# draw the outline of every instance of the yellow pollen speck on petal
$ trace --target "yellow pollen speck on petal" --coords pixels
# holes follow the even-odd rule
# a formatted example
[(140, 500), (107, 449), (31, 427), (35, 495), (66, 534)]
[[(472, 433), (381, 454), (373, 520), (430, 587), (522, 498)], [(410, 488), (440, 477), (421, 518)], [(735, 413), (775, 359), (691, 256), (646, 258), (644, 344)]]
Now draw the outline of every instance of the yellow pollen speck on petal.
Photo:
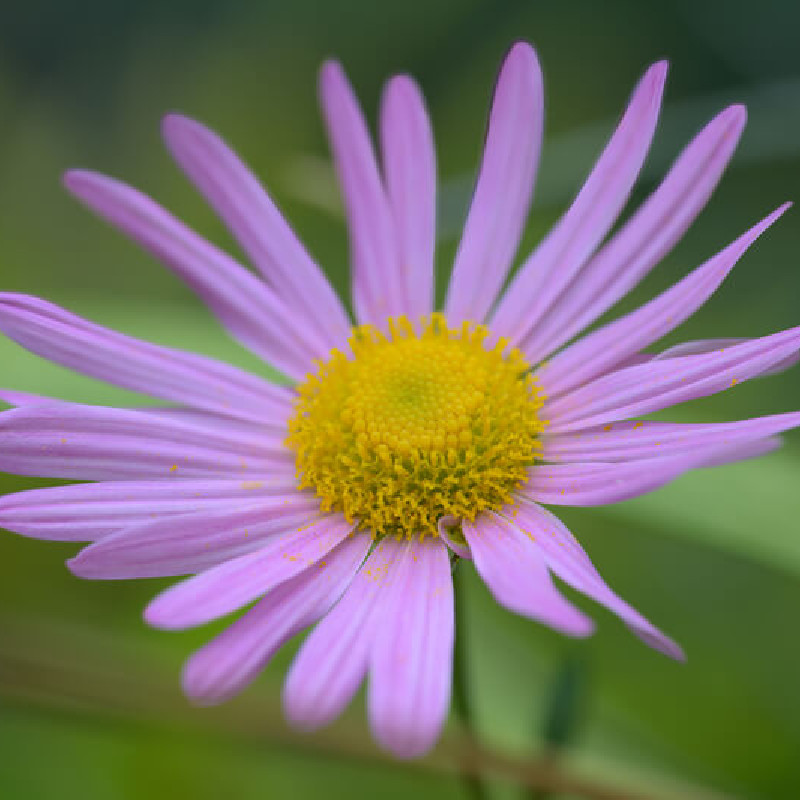
[(295, 452), (299, 489), (312, 488), (320, 499), (321, 512), (337, 511), (377, 537), (438, 535), (437, 522), (444, 516), (473, 520), (483, 510), (498, 510), (512, 502), (512, 492), (527, 479), (527, 471), (541, 452), (540, 437), (546, 423), (537, 415), (545, 398), (522, 354), (502, 339), (489, 346), (487, 328), (466, 322), (458, 328), (448, 328), (442, 314), (433, 314), (416, 327), (404, 316), (388, 320), (388, 335), (370, 324), (355, 328), (350, 338), (351, 357), (335, 349), (299, 387), (286, 445)]
[(175, 472), (178, 470), (178, 466), (177, 464), (173, 464), (169, 469), (169, 471), (174, 473)]

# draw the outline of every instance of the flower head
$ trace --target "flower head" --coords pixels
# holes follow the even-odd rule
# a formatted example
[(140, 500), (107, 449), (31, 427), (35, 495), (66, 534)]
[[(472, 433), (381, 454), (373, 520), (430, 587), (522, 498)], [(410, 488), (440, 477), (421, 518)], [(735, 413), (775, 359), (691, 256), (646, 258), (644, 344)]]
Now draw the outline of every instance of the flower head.
[(118, 181), (85, 171), (70, 171), (64, 183), (79, 199), (154, 254), (193, 288), (232, 336), (294, 381), (291, 389), (202, 356), (148, 344), (100, 327), (34, 297), (0, 295), (0, 329), (32, 351), (78, 371), (169, 402), (168, 407), (124, 409), (82, 405), (7, 390), (1, 397), (17, 408), (0, 413), (0, 467), (10, 472), (91, 482), (22, 492), (0, 498), (0, 524), (25, 536), (90, 543), (69, 565), (87, 579), (190, 575), (157, 597), (144, 612), (151, 625), (175, 629), (198, 625), (255, 604), (186, 663), (183, 687), (192, 698), (208, 703), (222, 700), (246, 687), (287, 639), (315, 623), (289, 672), (283, 695), (289, 720), (308, 729), (334, 719), (369, 673), (369, 722), (381, 744), (402, 758), (421, 754), (435, 742), (448, 711), (454, 629), (451, 560), (469, 559), (500, 604), (572, 636), (590, 635), (593, 622), (560, 594), (552, 575), (608, 607), (648, 644), (677, 659), (682, 650), (608, 588), (574, 537), (544, 505), (606, 505), (650, 491), (693, 468), (749, 457), (774, 448), (776, 434), (800, 424), (800, 412), (718, 424), (671, 424), (638, 418), (792, 364), (800, 347), (800, 327), (755, 339), (688, 342), (655, 355), (646, 350), (705, 303), (752, 242), (787, 208), (782, 206), (654, 300), (575, 339), (660, 262), (700, 212), (731, 157), (746, 117), (739, 105), (723, 110), (684, 150), (657, 189), (613, 235), (611, 229), (626, 202), (654, 135), (666, 73), (664, 62), (651, 66), (637, 86), (620, 123), (572, 205), (501, 292), (514, 259), (530, 204), (542, 135), (542, 81), (535, 52), (521, 42), (509, 51), (496, 86), (481, 167), (441, 313), (433, 308), (436, 173), (433, 137), (420, 93), (409, 77), (395, 77), (386, 86), (380, 113), (380, 166), (352, 91), (338, 63), (323, 66), (321, 100), (346, 207), (351, 243), (353, 322), (320, 270), (253, 175), (219, 138), (200, 124), (174, 114), (164, 121), (164, 137), (175, 158), (238, 239), (256, 274), (187, 228), (159, 205)]
[(539, 438), (544, 426), (537, 415), (542, 403), (536, 383), (519, 351), (506, 352), (508, 341), (501, 339), (493, 347), (486, 347), (487, 328), (463, 323), (460, 329), (449, 329), (441, 314), (422, 319), (419, 336), (407, 317), (388, 318), (389, 336), (371, 326), (360, 326), (350, 340), (351, 358), (338, 351), (297, 389), (299, 395), (286, 443), (296, 454), (298, 481), (323, 498), (323, 511), (342, 511), (347, 519), (380, 538), (389, 534), (410, 539), (437, 534), (439, 520), (449, 517), (473, 521), (480, 512), (500, 509), (513, 502), (513, 491), (527, 480), (527, 472), (541, 447)]

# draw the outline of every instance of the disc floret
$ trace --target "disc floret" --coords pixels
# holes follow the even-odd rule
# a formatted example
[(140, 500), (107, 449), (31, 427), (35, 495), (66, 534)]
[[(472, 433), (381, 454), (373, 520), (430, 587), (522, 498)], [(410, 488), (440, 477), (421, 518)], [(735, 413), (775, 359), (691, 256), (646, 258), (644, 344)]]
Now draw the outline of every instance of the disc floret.
[(437, 521), (445, 516), (473, 520), (482, 510), (499, 509), (512, 501), (512, 491), (527, 479), (527, 471), (541, 448), (539, 440), (544, 424), (537, 415), (544, 398), (521, 353), (502, 338), (488, 347), (488, 328), (467, 322), (450, 329), (441, 313), (424, 318), (417, 328), (404, 316), (388, 320), (388, 335), (372, 325), (356, 326), (350, 338), (351, 358), (336, 349), (300, 386), (286, 444), (295, 452), (299, 488), (313, 488), (321, 499), (322, 511), (340, 511), (351, 521), (379, 536), (437, 535)]

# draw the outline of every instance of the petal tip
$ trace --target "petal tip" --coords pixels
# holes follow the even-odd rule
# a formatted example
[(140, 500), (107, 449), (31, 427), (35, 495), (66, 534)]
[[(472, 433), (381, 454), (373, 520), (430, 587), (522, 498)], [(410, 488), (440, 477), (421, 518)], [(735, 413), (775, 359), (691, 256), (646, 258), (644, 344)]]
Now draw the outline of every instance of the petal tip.
[(413, 95), (421, 96), (421, 92), (416, 82), (411, 75), (404, 73), (399, 73), (390, 77), (386, 82), (384, 92), (384, 102), (394, 97), (401, 98), (404, 96)]
[(325, 113), (329, 113), (341, 104), (350, 105), (355, 102), (354, 92), (350, 84), (343, 66), (338, 60), (328, 59), (320, 66), (318, 81), (318, 93), (319, 101)]
[(345, 75), (342, 63), (338, 59), (330, 58), (324, 61), (320, 67), (319, 74), (319, 82), (321, 87), (326, 87), (333, 81), (342, 81)]
[(89, 170), (81, 168), (70, 168), (63, 173), (62, 178), (62, 185), (69, 191), (75, 193), (90, 180), (94, 178), (96, 174)]
[(667, 74), (669, 70), (670, 66), (670, 62), (666, 59), (662, 59), (658, 61), (651, 65), (650, 70), (651, 73), (656, 75), (663, 79)]
[(82, 168), (70, 168), (62, 174), (62, 184), (68, 192), (80, 200), (86, 201), (95, 196), (97, 191), (106, 192), (116, 189), (121, 185), (119, 181), (96, 171)]
[(651, 97), (653, 103), (660, 104), (666, 81), (670, 63), (666, 60), (661, 60), (651, 65), (645, 73), (639, 84), (640, 90), (644, 90), (647, 96)]
[(646, 644), (658, 652), (680, 663), (685, 663), (687, 659), (683, 649), (675, 642), (667, 636), (650, 626), (650, 629), (631, 627), (634, 633)]
[(378, 743), (383, 749), (400, 761), (407, 761), (419, 758), (428, 753), (435, 744), (436, 738), (427, 737), (423, 738), (409, 737), (409, 731), (397, 731), (387, 732), (382, 735), (375, 731), (373, 732)]
[(176, 619), (174, 614), (166, 604), (162, 602), (162, 596), (158, 596), (142, 611), (142, 617), (146, 624), (151, 627), (166, 630), (182, 630), (192, 626), (185, 621)]
[(595, 621), (586, 615), (576, 611), (576, 614), (572, 620), (565, 624), (563, 629), (566, 634), (575, 638), (587, 638), (593, 635), (596, 629)]
[(107, 551), (102, 546), (102, 542), (96, 542), (87, 546), (74, 557), (66, 561), (67, 568), (77, 577), (89, 580), (123, 580), (146, 577), (152, 577), (144, 572), (131, 567), (125, 563), (108, 558)]
[(180, 134), (189, 127), (197, 124), (190, 118), (179, 112), (172, 111), (165, 114), (161, 120), (161, 128), (162, 136), (168, 140), (172, 137)]
[(510, 46), (502, 62), (501, 69), (501, 76), (507, 69), (514, 68), (531, 71), (536, 75), (540, 75), (540, 64), (537, 53), (533, 46), (525, 40), (518, 40)]
[(719, 119), (724, 119), (734, 130), (739, 131), (743, 128), (747, 120), (748, 115), (746, 106), (743, 104), (735, 104), (728, 107), (720, 114)]
[(290, 690), (285, 686), (282, 695), (282, 705), (284, 716), (289, 724), (296, 730), (303, 732), (310, 732), (320, 727), (322, 723), (318, 720), (313, 708), (310, 704), (302, 702), (294, 692)]
[(224, 692), (220, 692), (214, 683), (213, 676), (209, 671), (207, 665), (195, 657), (203, 650), (191, 656), (184, 665), (181, 676), (181, 686), (184, 694), (193, 706), (200, 707), (209, 707), (218, 705), (225, 701), (228, 697)]
[(531, 58), (536, 59), (536, 52), (533, 46), (525, 40), (516, 40), (509, 48), (506, 58), (513, 56), (518, 57), (523, 57), (527, 59)]
[(656, 649), (664, 655), (679, 663), (687, 663), (687, 658), (685, 652), (678, 644), (668, 639), (662, 646)]
[(67, 569), (75, 576), (84, 579), (91, 579), (97, 577), (96, 572), (92, 567), (92, 558), (88, 558), (83, 554), (87, 551), (84, 550), (74, 557), (65, 562)]

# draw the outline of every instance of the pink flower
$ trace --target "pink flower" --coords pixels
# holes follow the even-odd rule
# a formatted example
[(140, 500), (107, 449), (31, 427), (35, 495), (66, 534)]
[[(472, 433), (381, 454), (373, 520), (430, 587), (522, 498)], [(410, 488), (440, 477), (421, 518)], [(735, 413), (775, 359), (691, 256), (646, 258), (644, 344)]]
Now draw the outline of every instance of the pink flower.
[(250, 272), (133, 188), (87, 171), (69, 171), (64, 183), (80, 200), (145, 247), (194, 288), (231, 335), (297, 384), (292, 390), (208, 358), (145, 343), (100, 327), (36, 298), (6, 294), (0, 298), (0, 329), (31, 351), (88, 375), (168, 401), (170, 407), (125, 409), (81, 405), (9, 391), (2, 396), (17, 408), (0, 413), (0, 467), (8, 472), (93, 482), (20, 492), (0, 499), (0, 524), (25, 536), (92, 543), (68, 564), (76, 575), (97, 579), (191, 575), (152, 601), (144, 617), (158, 628), (185, 629), (256, 604), (186, 663), (185, 692), (202, 703), (222, 701), (249, 684), (287, 638), (319, 621), (300, 649), (284, 687), (285, 713), (300, 728), (319, 727), (339, 714), (368, 673), (368, 715), (378, 743), (402, 758), (419, 755), (435, 743), (449, 708), (454, 627), (451, 558), (469, 558), (499, 603), (571, 636), (589, 636), (593, 622), (560, 595), (552, 574), (612, 610), (645, 642), (676, 659), (682, 650), (609, 589), (573, 536), (544, 505), (606, 505), (650, 491), (693, 468), (749, 457), (774, 448), (777, 434), (800, 424), (800, 412), (720, 424), (667, 424), (637, 418), (792, 364), (800, 347), (800, 327), (756, 339), (689, 342), (655, 355), (644, 351), (703, 305), (754, 240), (785, 211), (782, 206), (650, 303), (572, 341), (643, 278), (676, 243), (706, 203), (735, 148), (746, 118), (741, 106), (725, 109), (692, 140), (655, 191), (620, 229), (608, 236), (626, 202), (654, 135), (667, 67), (661, 62), (646, 71), (610, 141), (570, 208), (502, 291), (528, 212), (541, 144), (543, 111), (541, 72), (533, 50), (523, 42), (510, 49), (497, 83), (480, 171), (442, 313), (433, 314), (436, 170), (431, 127), (417, 86), (405, 75), (388, 81), (380, 110), (380, 165), (354, 96), (338, 63), (323, 66), (319, 90), (349, 223), (356, 329), (333, 289), (255, 178), (219, 138), (197, 122), (173, 114), (164, 121), (164, 137), (177, 161), (229, 227), (260, 274)]

